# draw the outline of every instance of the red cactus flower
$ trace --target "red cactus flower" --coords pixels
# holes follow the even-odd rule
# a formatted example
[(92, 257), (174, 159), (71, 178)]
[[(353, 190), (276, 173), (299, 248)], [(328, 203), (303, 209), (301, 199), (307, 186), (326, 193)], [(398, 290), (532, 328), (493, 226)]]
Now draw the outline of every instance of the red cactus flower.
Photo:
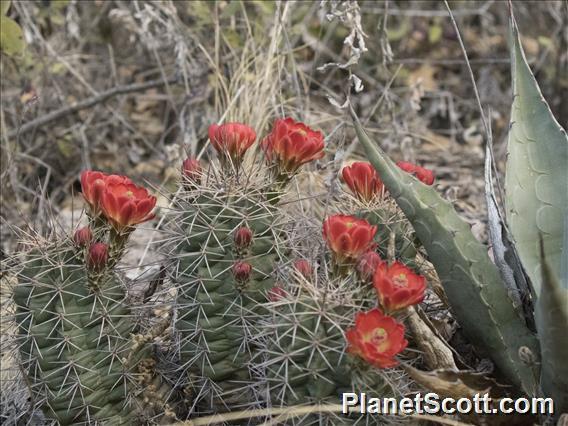
[(408, 162), (403, 162), (401, 161), (396, 163), (398, 167), (414, 176), (422, 182), (427, 185), (432, 185), (435, 179), (433, 171), (416, 165)]
[(88, 226), (84, 227), (76, 230), (73, 239), (76, 245), (80, 247), (85, 247), (89, 245), (90, 244), (93, 237), (91, 230)]
[(342, 175), (343, 179), (352, 192), (360, 199), (367, 202), (373, 200), (376, 196), (381, 194), (384, 186), (377, 172), (371, 164), (367, 162), (354, 162), (349, 166), (342, 168)]
[(358, 219), (352, 216), (338, 214), (325, 219), (323, 226), (323, 235), (328, 245), (340, 263), (349, 262), (354, 262), (363, 254), (373, 247), (373, 239), (377, 230), (376, 226), (372, 226), (365, 219)]
[(128, 177), (116, 175), (108, 175), (98, 171), (87, 170), (81, 173), (81, 178), (82, 194), (89, 206), (93, 215), (96, 216), (101, 213), (101, 203), (104, 192), (108, 183), (116, 183), (131, 184), (132, 182)]
[(107, 244), (98, 242), (100, 243), (95, 243), (90, 246), (87, 258), (87, 264), (88, 268), (92, 270), (99, 271), (103, 269), (106, 265), (108, 260), (108, 248)]
[(267, 296), (269, 301), (274, 302), (278, 301), (287, 296), (287, 292), (280, 286), (276, 285), (269, 290)]
[(253, 144), (256, 138), (256, 132), (250, 127), (244, 124), (238, 123), (226, 123), (221, 125), (213, 124), (209, 127), (209, 138), (213, 146), (219, 154), (230, 159), (234, 165), (239, 165), (245, 153)]
[(251, 229), (245, 226), (242, 226), (237, 229), (234, 234), (234, 241), (236, 249), (244, 249), (250, 246), (252, 242), (253, 235)]
[(248, 262), (238, 261), (233, 264), (232, 271), (233, 275), (236, 281), (240, 283), (244, 283), (248, 281), (250, 277), (252, 271), (252, 267)]
[(192, 157), (188, 157), (187, 159), (183, 161), (182, 166), (182, 174), (185, 179), (191, 183), (199, 183), (201, 180), (201, 175), (202, 171), (200, 163), (196, 158)]
[(132, 183), (126, 183), (109, 180), (106, 185), (103, 195), (101, 205), (102, 210), (105, 216), (117, 231), (121, 232), (136, 225), (152, 219), (155, 215), (150, 212), (156, 206), (156, 197), (149, 195), (147, 190)]
[(395, 262), (390, 266), (386, 263), (382, 263), (378, 266), (373, 278), (373, 283), (378, 295), (382, 307), (389, 312), (395, 311), (422, 302), (426, 288), (426, 281), (424, 277), (416, 274), (409, 268), (400, 262)]
[(358, 261), (357, 266), (357, 271), (360, 277), (364, 281), (371, 281), (379, 264), (383, 262), (378, 253), (372, 250), (370, 250), (361, 256)]
[(276, 119), (271, 133), (266, 136), (261, 143), (261, 146), (269, 163), (277, 165), (280, 174), (286, 176), (292, 176), (298, 169), (302, 165), (313, 160), (322, 158), (324, 154), (324, 135), (319, 131), (314, 131), (303, 123), (294, 121), (292, 118)]
[(355, 322), (355, 326), (346, 331), (346, 337), (348, 344), (348, 351), (359, 356), (368, 362), (380, 368), (389, 368), (398, 365), (398, 361), (394, 357), (405, 349), (408, 343), (404, 336), (404, 326), (391, 317), (383, 314), (379, 309), (375, 308), (367, 312), (361, 312), (356, 315)]
[(313, 270), (311, 264), (305, 259), (297, 259), (294, 263), (294, 267), (304, 278), (308, 279), (312, 276)]

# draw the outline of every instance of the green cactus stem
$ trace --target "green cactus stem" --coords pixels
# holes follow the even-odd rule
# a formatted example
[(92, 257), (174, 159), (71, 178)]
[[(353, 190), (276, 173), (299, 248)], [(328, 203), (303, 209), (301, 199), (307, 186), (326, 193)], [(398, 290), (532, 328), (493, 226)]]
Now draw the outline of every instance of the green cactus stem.
[(13, 296), (16, 306), (16, 320), (19, 330), (18, 342), (21, 364), (31, 386), (32, 400), (37, 402), (47, 417), (54, 419), (62, 425), (101, 422), (114, 425), (129, 424), (143, 419), (144, 411), (136, 396), (140, 391), (136, 385), (139, 365), (149, 354), (147, 345), (136, 345), (131, 338), (131, 334), (136, 332), (137, 324), (126, 301), (124, 288), (118, 276), (109, 268), (97, 275), (97, 286), (91, 286), (81, 250), (67, 240), (36, 247), (29, 251), (18, 275), (19, 284), (15, 287)]
[[(279, 256), (279, 230), (277, 210), (266, 199), (267, 187), (256, 178), (241, 175), (238, 182), (231, 177), (221, 176), (215, 179), (210, 175), (206, 183), (182, 194), (180, 203), (176, 206), (170, 228), (175, 264), (173, 279), (178, 291), (176, 329), (180, 337), (179, 354), (188, 385), (200, 412), (225, 411), (230, 407), (259, 399), (254, 367), (251, 362), (257, 339), (256, 318), (269, 290), (274, 284), (273, 271)], [(243, 227), (250, 229), (253, 238), (246, 247), (235, 243), (235, 232)], [(234, 265), (240, 262), (251, 266), (250, 275), (235, 275)]]

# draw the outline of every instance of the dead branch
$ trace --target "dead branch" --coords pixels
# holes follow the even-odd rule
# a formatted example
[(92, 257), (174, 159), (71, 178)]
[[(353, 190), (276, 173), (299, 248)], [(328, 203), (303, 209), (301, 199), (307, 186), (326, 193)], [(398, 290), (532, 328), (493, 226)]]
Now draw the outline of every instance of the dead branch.
[(127, 85), (118, 86), (86, 99), (69, 106), (64, 107), (41, 116), (24, 124), (18, 129), (8, 132), (7, 137), (12, 138), (23, 134), (43, 126), (51, 122), (63, 117), (94, 106), (107, 100), (112, 97), (124, 94), (143, 91), (168, 84), (174, 84), (179, 81), (179, 77), (174, 77), (167, 80), (162, 79), (158, 80), (154, 80), (142, 83), (138, 83)]

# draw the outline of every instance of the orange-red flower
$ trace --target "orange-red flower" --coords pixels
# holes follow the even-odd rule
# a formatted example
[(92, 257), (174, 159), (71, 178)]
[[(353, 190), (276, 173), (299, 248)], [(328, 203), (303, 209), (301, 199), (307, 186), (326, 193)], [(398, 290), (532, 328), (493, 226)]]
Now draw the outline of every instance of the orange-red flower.
[(92, 214), (96, 217), (101, 211), (101, 203), (103, 195), (107, 185), (110, 183), (116, 183), (131, 184), (132, 182), (128, 177), (116, 175), (108, 175), (99, 171), (94, 171), (89, 170), (82, 172), (81, 177), (82, 194), (89, 206)]
[(370, 311), (357, 313), (355, 320), (355, 326), (346, 331), (346, 337), (348, 344), (348, 351), (359, 356), (368, 362), (380, 368), (388, 368), (396, 366), (398, 362), (394, 357), (405, 349), (408, 343), (404, 336), (404, 326), (391, 317), (383, 314), (379, 309), (376, 308)]
[(422, 182), (427, 185), (432, 185), (435, 179), (433, 171), (416, 165), (408, 162), (403, 162), (401, 161), (396, 163), (398, 167), (407, 172), (413, 175)]
[(152, 219), (155, 215), (151, 213), (156, 204), (156, 197), (150, 195), (146, 189), (131, 183), (109, 180), (104, 191), (101, 202), (101, 207), (104, 215), (118, 232), (121, 232), (136, 225)]
[(325, 219), (323, 226), (323, 235), (330, 249), (331, 249), (339, 263), (350, 262), (354, 262), (363, 254), (374, 246), (373, 240), (378, 227), (370, 225), (365, 219), (359, 219), (352, 216), (338, 214)]
[(302, 165), (313, 160), (322, 158), (324, 154), (324, 135), (319, 131), (314, 131), (303, 123), (294, 121), (292, 118), (276, 119), (272, 130), (261, 142), (261, 146), (269, 163), (276, 165), (281, 176), (292, 176), (298, 169)]
[(426, 288), (426, 281), (424, 277), (416, 274), (409, 268), (400, 262), (395, 262), (390, 266), (386, 263), (382, 263), (377, 267), (373, 279), (374, 286), (377, 291), (381, 305), (386, 310), (390, 312), (398, 310), (422, 302)]
[(202, 171), (200, 163), (196, 158), (192, 157), (188, 157), (187, 159), (183, 161), (182, 166), (182, 174), (184, 178), (191, 183), (199, 183), (201, 179), (201, 175)]
[(228, 157), (236, 167), (240, 164), (245, 153), (253, 144), (256, 138), (256, 132), (250, 127), (244, 124), (238, 123), (226, 123), (221, 125), (213, 124), (209, 127), (209, 138), (213, 146), (222, 157)]
[(369, 202), (382, 193), (384, 186), (377, 172), (371, 164), (367, 162), (355, 162), (348, 166), (344, 167), (342, 170), (342, 175), (343, 179), (352, 192), (361, 200)]
[(360, 278), (364, 281), (372, 281), (374, 275), (378, 265), (382, 263), (382, 259), (380, 258), (379, 254), (372, 250), (370, 250), (361, 256), (358, 261), (356, 269), (359, 274)]

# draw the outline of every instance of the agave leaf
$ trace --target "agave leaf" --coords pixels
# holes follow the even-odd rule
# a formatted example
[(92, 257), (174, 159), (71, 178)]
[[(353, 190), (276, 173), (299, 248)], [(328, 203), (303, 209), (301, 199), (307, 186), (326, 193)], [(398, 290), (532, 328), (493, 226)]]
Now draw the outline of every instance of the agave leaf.
[(524, 270), (515, 248), (511, 241), (509, 232), (507, 228), (503, 217), (499, 208), (493, 188), (492, 163), (492, 151), (491, 138), (489, 138), (486, 148), (485, 169), (485, 195), (488, 213), (488, 221), (489, 237), (495, 263), (499, 270), (503, 281), (513, 302), (513, 305), (524, 319), (531, 330), (535, 331), (533, 312), (533, 308), (528, 278)]
[(508, 225), (520, 257), (534, 287), (534, 292), (537, 296), (541, 294), (542, 264), (539, 252), (539, 239), (542, 234), (545, 256), (554, 275), (559, 278), (559, 283), (563, 288), (568, 289), (567, 271), (561, 269), (568, 255), (565, 239), (566, 227), (565, 219), (568, 215), (568, 140), (566, 133), (553, 116), (543, 96), (526, 60), (520, 41), (518, 30), (513, 17), (511, 17), (512, 40), (511, 51), (513, 88), (514, 96), (511, 115), (511, 128), (509, 133), (507, 166), (505, 183), (506, 197), (505, 203)]
[(471, 343), (491, 358), (508, 380), (522, 388), (529, 394), (534, 394), (536, 388), (535, 375), (519, 358), (519, 349), (525, 345), (533, 354), (538, 354), (538, 342), (514, 309), (497, 269), (488, 256), (486, 248), (475, 239), (468, 224), (459, 217), (452, 205), (441, 197), (436, 190), (423, 184), (398, 168), (379, 146), (370, 140), (354, 112), (351, 109), (358, 138), (364, 147), (369, 161), (374, 165), (386, 187), (413, 226), (437, 271), (456, 317)]
[(568, 362), (568, 345), (566, 340), (568, 335), (568, 290), (561, 288), (558, 281), (548, 263), (543, 248), (541, 250), (542, 279), (541, 293), (536, 305), (535, 314), (536, 323), (541, 347), (542, 358), (541, 375), (541, 386), (545, 395), (553, 398), (555, 402), (555, 411), (560, 413), (568, 412)]

